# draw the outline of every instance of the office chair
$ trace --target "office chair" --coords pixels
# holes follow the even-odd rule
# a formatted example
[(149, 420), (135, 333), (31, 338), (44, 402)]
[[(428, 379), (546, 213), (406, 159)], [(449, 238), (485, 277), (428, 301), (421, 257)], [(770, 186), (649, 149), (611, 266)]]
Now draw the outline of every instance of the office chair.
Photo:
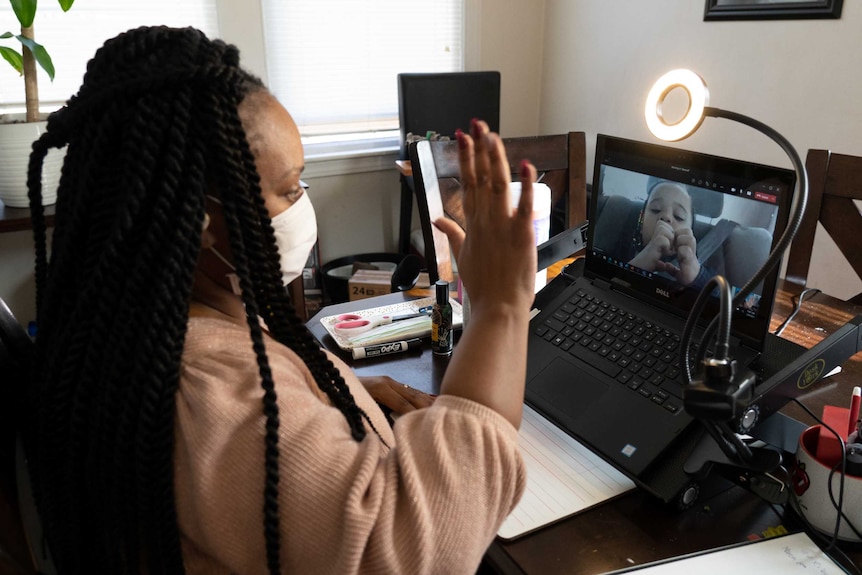
[[(786, 272), (786, 280), (804, 287), (807, 285), (815, 234), (818, 222), (823, 226), (858, 276), (862, 279), (862, 236), (859, 232), (862, 227), (862, 218), (853, 200), (862, 200), (862, 157), (842, 154), (820, 149), (809, 149), (806, 160), (806, 167), (809, 178), (808, 206), (799, 229), (790, 247)], [(862, 304), (862, 292), (847, 300), (856, 304)]]
[[(430, 131), (453, 139), (457, 129), (468, 129), (472, 118), (479, 118), (487, 122), (492, 131), (499, 132), (501, 88), (501, 77), (498, 71), (478, 71), (472, 72), (424, 73), (403, 73), (397, 75), (400, 140), (399, 160), (409, 160), (407, 134), (423, 137)], [(414, 184), (412, 177), (401, 175), (401, 203), (399, 233), (399, 254), (409, 253), (409, 242)]]
[[(459, 175), (457, 141), (422, 141), (411, 144), (409, 152), (413, 170), (416, 196), (423, 236), (426, 263), (431, 284), (439, 279), (453, 281), (454, 277), (451, 258), (451, 249), (447, 237), (431, 224), (437, 218), (447, 216), (455, 221), (463, 228), (465, 224)], [(586, 150), (584, 131), (565, 134), (503, 139), (514, 180), (522, 159), (528, 159), (535, 165), (540, 179), (551, 188), (553, 207), (562, 206), (563, 215), (559, 224), (555, 226), (552, 220), (551, 235), (583, 222), (587, 217)]]
[(53, 574), (55, 570), (43, 542), (41, 524), (35, 506), (20, 433), (28, 373), (34, 346), (26, 331), (18, 322), (5, 302), (0, 298), (0, 371), (3, 375), (0, 391), (0, 407), (3, 411), (0, 417), (0, 466), (0, 551), (0, 572), (16, 574)]

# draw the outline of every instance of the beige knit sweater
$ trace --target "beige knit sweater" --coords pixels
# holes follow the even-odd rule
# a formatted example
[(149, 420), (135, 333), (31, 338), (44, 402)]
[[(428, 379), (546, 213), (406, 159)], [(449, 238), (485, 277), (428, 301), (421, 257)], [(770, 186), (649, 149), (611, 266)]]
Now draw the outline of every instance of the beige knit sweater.
[[(474, 573), (487, 546), (523, 491), (526, 477), (519, 451), (517, 431), (503, 417), (485, 406), (454, 396), (440, 396), (432, 407), (404, 415), (390, 428), (380, 410), (345, 364), (332, 355), (360, 406), (367, 412), (388, 447), (371, 431), (361, 443), (352, 439), (344, 416), (328, 402), (299, 358), (290, 350), (267, 337), (266, 347), (277, 391), (280, 414), (280, 472), (281, 572), (303, 574), (392, 573)], [(266, 569), (262, 514), (264, 478), (262, 393), (256, 360), (245, 328), (212, 318), (192, 318), (189, 323), (176, 410), (175, 479), (178, 516), (187, 571), (191, 574), (264, 574)]]

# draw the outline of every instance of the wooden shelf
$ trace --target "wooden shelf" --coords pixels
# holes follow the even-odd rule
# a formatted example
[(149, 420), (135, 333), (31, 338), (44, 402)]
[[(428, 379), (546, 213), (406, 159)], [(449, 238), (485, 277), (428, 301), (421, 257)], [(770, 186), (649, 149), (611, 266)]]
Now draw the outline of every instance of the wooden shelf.
[[(29, 208), (16, 208), (6, 207), (0, 200), (0, 233), (19, 231), (32, 229), (32, 227)], [(54, 221), (55, 205), (45, 206), (45, 213), (46, 223), (49, 227), (53, 225)]]

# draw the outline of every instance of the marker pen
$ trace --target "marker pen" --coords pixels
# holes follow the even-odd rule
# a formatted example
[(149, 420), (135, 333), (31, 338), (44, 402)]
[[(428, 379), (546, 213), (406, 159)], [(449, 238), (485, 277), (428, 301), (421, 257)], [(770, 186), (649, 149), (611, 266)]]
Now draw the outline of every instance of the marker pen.
[(419, 337), (414, 339), (404, 340), (372, 345), (361, 347), (356, 347), (352, 348), (352, 355), (354, 359), (371, 358), (405, 351), (421, 347), (422, 341)]
[(856, 430), (857, 424), (860, 414), (860, 406), (862, 406), (862, 388), (855, 386), (852, 390), (848, 421), (848, 434)]

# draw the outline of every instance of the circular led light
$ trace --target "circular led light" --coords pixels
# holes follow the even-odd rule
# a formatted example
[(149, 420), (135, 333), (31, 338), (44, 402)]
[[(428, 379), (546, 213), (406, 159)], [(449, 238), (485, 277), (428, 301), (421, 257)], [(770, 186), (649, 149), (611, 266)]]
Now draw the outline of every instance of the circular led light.
[[(647, 126), (656, 137), (668, 141), (677, 141), (685, 138), (695, 131), (700, 125), (704, 116), (704, 109), (708, 104), (708, 89), (704, 81), (698, 74), (686, 69), (676, 69), (667, 73), (657, 80), (648, 94), (645, 106), (645, 115)], [(689, 99), (687, 112), (678, 122), (668, 123), (662, 115), (662, 105), (667, 95), (677, 87), (684, 89)]]

